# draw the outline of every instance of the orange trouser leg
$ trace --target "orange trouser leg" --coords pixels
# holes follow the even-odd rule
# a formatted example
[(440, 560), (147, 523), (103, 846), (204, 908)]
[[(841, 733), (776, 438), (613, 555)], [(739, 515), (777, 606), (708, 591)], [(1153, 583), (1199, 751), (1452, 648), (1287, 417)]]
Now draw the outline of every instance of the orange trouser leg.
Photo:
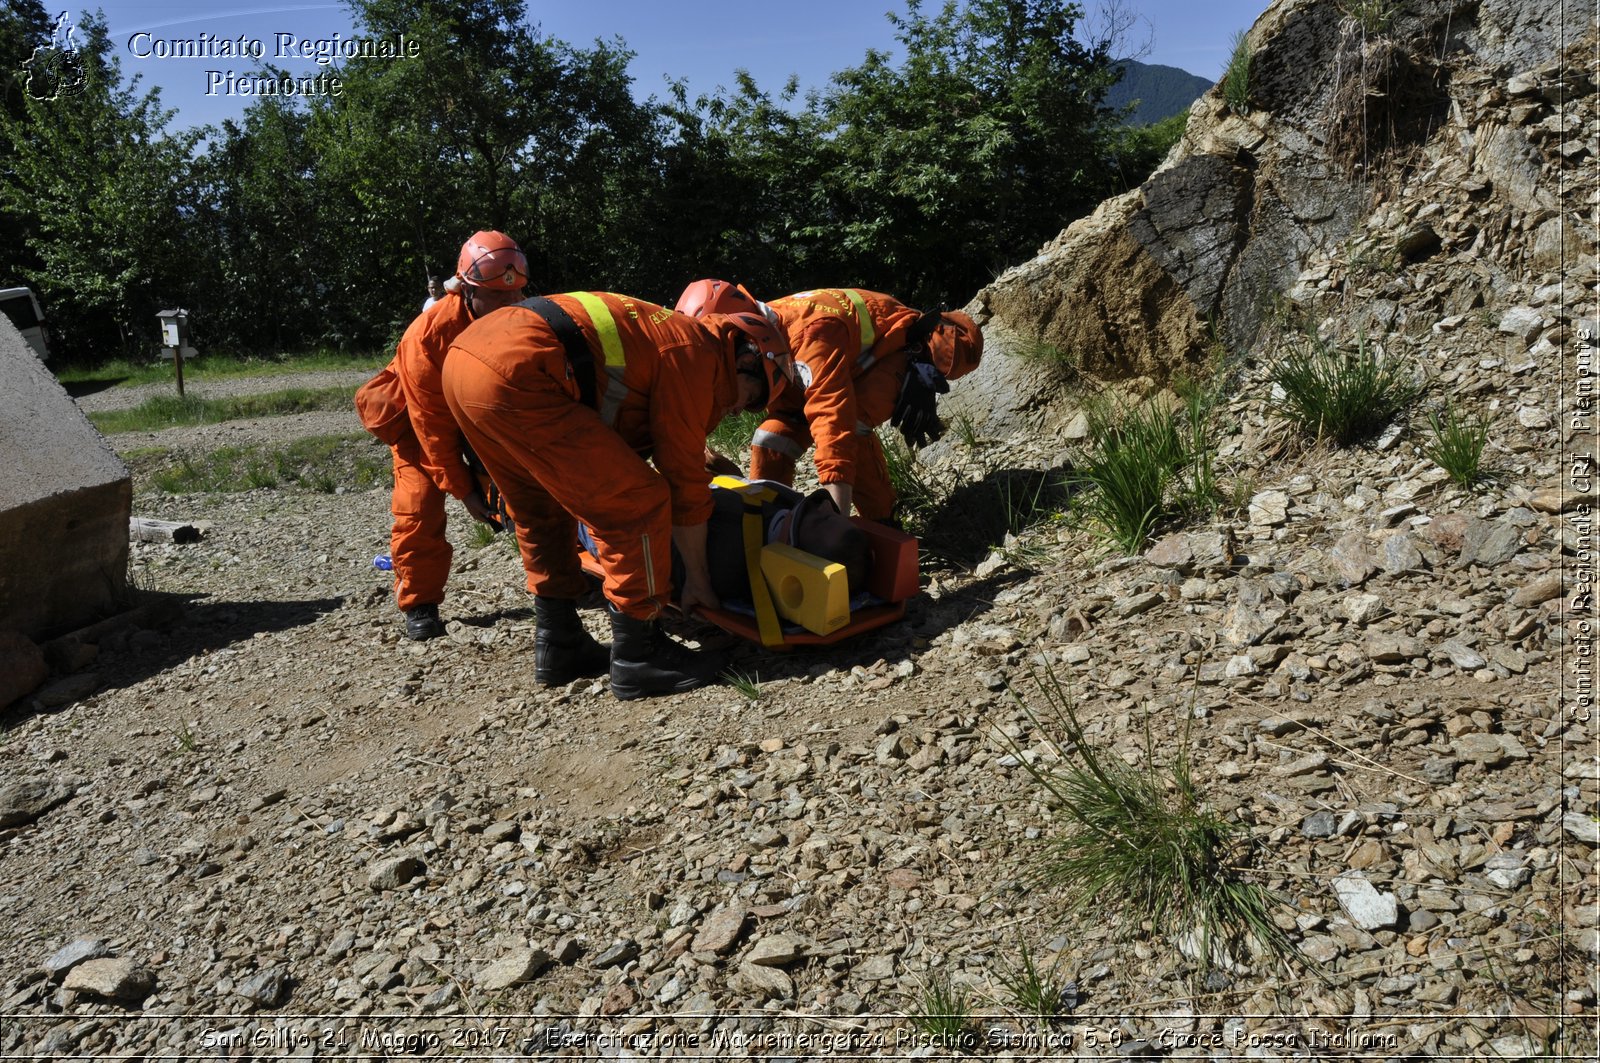
[(630, 617), (651, 618), (670, 600), (670, 495), (665, 481), (592, 411), (569, 393), (564, 352), (529, 351), (528, 358), (547, 363), (529, 386), (514, 386), (470, 354), (457, 349), (446, 360), (442, 377), (446, 399), (456, 420), (502, 492), (515, 523), (530, 592), (543, 597), (576, 598), (585, 589), (577, 554), (576, 518), (589, 526), (596, 542), (607, 597)]
[(446, 537), (445, 495), (433, 482), (423, 468), (420, 444), (414, 434), (408, 433), (393, 449), (394, 484), (391, 501), (391, 509), (394, 519), (391, 535), (391, 548), (397, 605), (403, 611), (420, 605), (441, 603), (454, 552)]
[(883, 520), (891, 516), (896, 500), (896, 495), (889, 477), (885, 455), (875, 431), (856, 434), (856, 478), (852, 492), (852, 503), (857, 512), (868, 519)]
[(751, 449), (750, 479), (766, 479), (792, 487), (797, 460), (813, 443), (802, 418), (797, 423), (775, 416), (770, 416), (758, 426), (754, 434)]

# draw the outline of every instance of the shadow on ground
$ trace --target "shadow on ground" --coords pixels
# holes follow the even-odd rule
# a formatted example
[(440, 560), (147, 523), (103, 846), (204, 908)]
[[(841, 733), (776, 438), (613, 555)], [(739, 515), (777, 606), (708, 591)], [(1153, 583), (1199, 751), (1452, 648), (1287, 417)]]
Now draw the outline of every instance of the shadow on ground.
[(934, 506), (923, 519), (922, 547), (924, 555), (967, 568), (986, 558), (992, 549), (1003, 544), (1008, 534), (1014, 535), (1054, 517), (1066, 508), (1077, 488), (1073, 485), (1068, 465), (1042, 470), (1009, 468), (993, 471), (980, 480), (962, 484)]
[[(242, 602), (204, 599), (195, 595), (142, 591), (133, 609), (47, 643), (44, 648), (54, 676), (44, 686), (0, 713), (0, 723), (7, 727), (93, 694), (128, 687), (195, 657), (253, 639), (256, 635), (286, 631), (309, 624), (344, 605), (343, 597), (301, 600)], [(65, 681), (60, 696), (73, 695), (54, 705), (40, 699), (58, 679)]]
[(111, 389), (125, 381), (128, 377), (113, 377), (111, 378), (62, 382), (62, 385), (70, 397), (76, 399)]

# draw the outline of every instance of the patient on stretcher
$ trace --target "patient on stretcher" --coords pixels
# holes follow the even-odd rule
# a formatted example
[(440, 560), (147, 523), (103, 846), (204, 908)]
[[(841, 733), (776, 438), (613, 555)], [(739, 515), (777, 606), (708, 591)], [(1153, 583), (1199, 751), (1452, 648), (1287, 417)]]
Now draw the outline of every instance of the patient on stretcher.
[[(871, 556), (866, 534), (850, 520), (840, 514), (826, 491), (820, 488), (806, 496), (782, 484), (754, 480), (756, 486), (769, 489), (773, 497), (761, 503), (762, 544), (780, 543), (845, 567), (852, 607), (865, 596)], [(752, 596), (746, 558), (744, 531), (745, 500), (739, 492), (713, 484), (712, 491), (714, 509), (707, 526), (707, 553), (713, 589), (726, 607), (745, 614), (751, 610)], [(595, 547), (586, 527), (578, 526), (582, 548), (594, 555)], [(682, 563), (675, 549), (673, 553), (673, 586), (681, 585)]]

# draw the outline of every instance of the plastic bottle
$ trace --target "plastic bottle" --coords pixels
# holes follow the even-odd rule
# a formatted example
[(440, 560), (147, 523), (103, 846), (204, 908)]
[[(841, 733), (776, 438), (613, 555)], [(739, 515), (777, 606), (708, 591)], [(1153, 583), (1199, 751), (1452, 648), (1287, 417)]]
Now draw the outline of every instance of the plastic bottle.
[(372, 564), (377, 569), (384, 571), (391, 571), (393, 567), (393, 563), (390, 555), (382, 554), (374, 557)]

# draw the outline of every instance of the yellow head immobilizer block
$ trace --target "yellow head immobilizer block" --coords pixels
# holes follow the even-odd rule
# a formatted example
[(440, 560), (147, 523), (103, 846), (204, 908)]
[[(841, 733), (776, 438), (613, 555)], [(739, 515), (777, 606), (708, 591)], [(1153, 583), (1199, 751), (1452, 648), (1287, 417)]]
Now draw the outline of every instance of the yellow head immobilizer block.
[(761, 570), (771, 591), (775, 608), (779, 615), (819, 635), (826, 635), (846, 625), (850, 621), (848, 580), (845, 567), (781, 543), (772, 543), (762, 547), (760, 555)]

